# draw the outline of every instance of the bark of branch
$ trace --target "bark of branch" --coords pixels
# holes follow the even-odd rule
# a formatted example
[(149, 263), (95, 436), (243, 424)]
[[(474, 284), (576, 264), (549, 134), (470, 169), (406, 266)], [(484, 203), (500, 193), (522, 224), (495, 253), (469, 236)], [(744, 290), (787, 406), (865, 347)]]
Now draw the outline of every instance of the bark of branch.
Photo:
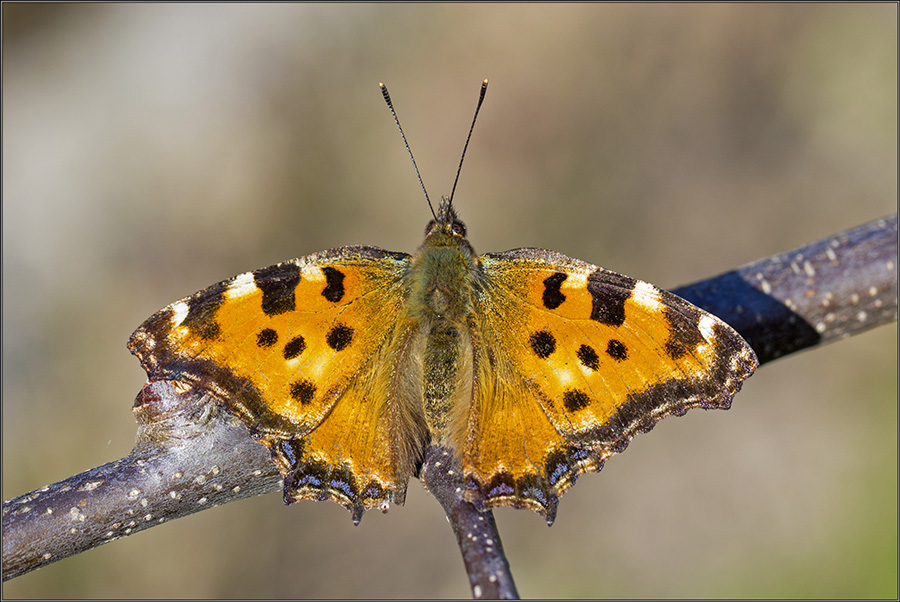
[(134, 411), (138, 424), (137, 444), (130, 455), (5, 502), (2, 511), (2, 565), (4, 581), (53, 562), (162, 523), (228, 502), (278, 490), (281, 478), (266, 449), (251, 439), (247, 428), (206, 395), (195, 390), (180, 392), (170, 380), (146, 384), (135, 400)]
[[(136, 446), (129, 456), (2, 503), (2, 569), (4, 581), (45, 565), (155, 525), (230, 501), (279, 490), (282, 482), (265, 448), (252, 440), (246, 427), (201, 391), (179, 389), (171, 382), (148, 383), (136, 398), (134, 410), (139, 426)], [(800, 350), (849, 336), (897, 320), (897, 215), (893, 215), (674, 291), (681, 296), (724, 319), (747, 339), (763, 363)], [(443, 506), (456, 534), (475, 597), (514, 598), (517, 594), (491, 513), (481, 512), (461, 498), (456, 466), (444, 449), (429, 449), (422, 471), (422, 479)]]
[(463, 499), (464, 483), (461, 466), (450, 450), (435, 446), (427, 451), (420, 479), (443, 507), (460, 547), (474, 599), (519, 599), (518, 595), (492, 512), (478, 510), (475, 505)]

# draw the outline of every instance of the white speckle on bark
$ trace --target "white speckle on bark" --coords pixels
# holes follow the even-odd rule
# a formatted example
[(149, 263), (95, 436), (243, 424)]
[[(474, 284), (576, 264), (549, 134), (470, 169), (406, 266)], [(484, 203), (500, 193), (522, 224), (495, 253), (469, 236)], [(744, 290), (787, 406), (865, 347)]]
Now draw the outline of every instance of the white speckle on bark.
[(803, 268), (806, 274), (811, 278), (815, 276), (815, 270), (813, 266), (809, 261), (805, 261), (803, 265)]

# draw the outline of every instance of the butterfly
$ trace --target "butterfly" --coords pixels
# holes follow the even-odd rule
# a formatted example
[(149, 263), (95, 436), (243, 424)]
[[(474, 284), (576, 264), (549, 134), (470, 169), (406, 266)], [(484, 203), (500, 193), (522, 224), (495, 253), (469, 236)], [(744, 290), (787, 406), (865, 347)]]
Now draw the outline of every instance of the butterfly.
[[(507, 505), (536, 511), (553, 523), (559, 498), (583, 472), (598, 471), (608, 457), (623, 450), (635, 434), (649, 430), (663, 417), (682, 414), (692, 407), (727, 409), (742, 383), (759, 366), (753, 350), (728, 324), (680, 298), (645, 282), (549, 250), (528, 248), (478, 255), (466, 237), (466, 228), (452, 205), (453, 193), (440, 202), (419, 249), (413, 255), (367, 246), (345, 246), (237, 275), (174, 303), (154, 314), (133, 333), (127, 344), (152, 380), (170, 380), (202, 389), (246, 423), (253, 437), (266, 446), (284, 478), (284, 501), (331, 500), (349, 509), (356, 524), (366, 510), (403, 504), (408, 481), (418, 474), (425, 451), (431, 444), (450, 448), (462, 467), (465, 498), (482, 508)], [(382, 92), (406, 143), (385, 86)], [(484, 81), (475, 114), (477, 119), (488, 81)]]

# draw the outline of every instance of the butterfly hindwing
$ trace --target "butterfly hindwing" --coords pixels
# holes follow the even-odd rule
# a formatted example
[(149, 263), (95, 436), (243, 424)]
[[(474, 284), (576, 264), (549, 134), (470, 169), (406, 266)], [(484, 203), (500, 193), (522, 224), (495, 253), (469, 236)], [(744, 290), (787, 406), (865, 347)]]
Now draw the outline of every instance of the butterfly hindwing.
[(727, 324), (674, 295), (648, 284), (547, 250), (521, 249), (480, 256), (484, 278), (481, 306), (477, 308), (480, 354), (492, 368), (483, 370), (471, 414), (463, 461), (472, 499), (480, 497), (489, 505), (506, 504), (531, 507), (552, 520), (558, 496), (583, 472), (599, 470), (607, 457), (622, 450), (636, 433), (648, 430), (664, 416), (683, 413), (691, 407), (728, 408), (742, 381), (758, 366), (754, 352)]
[(420, 441), (424, 435), (420, 419), (408, 408), (398, 408), (390, 389), (391, 368), (388, 346), (407, 294), (401, 280), (410, 256), (369, 247), (344, 247), (245, 273), (212, 286), (167, 307), (150, 318), (132, 335), (128, 345), (153, 380), (176, 380), (207, 390), (248, 424), (256, 436), (269, 447), (285, 479), (285, 501), (304, 499), (332, 499), (351, 509), (356, 519), (367, 508), (382, 507), (389, 501), (401, 503), (416, 461), (414, 445), (398, 446), (396, 440)]

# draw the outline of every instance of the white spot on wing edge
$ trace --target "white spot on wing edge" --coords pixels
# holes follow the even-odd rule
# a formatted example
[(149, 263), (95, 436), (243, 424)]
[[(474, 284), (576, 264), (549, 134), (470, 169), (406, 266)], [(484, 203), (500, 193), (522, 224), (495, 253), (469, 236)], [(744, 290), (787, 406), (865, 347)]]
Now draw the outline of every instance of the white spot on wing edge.
[(569, 272), (564, 272), (567, 277), (560, 286), (561, 290), (567, 289), (578, 290), (586, 290), (588, 283), (589, 272), (573, 271)]
[(180, 301), (172, 304), (173, 315), (171, 320), (173, 328), (180, 326), (187, 315), (189, 309), (187, 303)]
[(653, 284), (638, 280), (635, 284), (632, 295), (632, 300), (637, 303), (652, 310), (662, 310), (659, 291)]
[(714, 341), (716, 337), (714, 328), (718, 320), (707, 314), (702, 314), (698, 324), (698, 329), (707, 341)]
[(252, 272), (245, 272), (233, 278), (232, 282), (228, 287), (225, 295), (227, 299), (236, 299), (251, 294), (257, 290), (253, 274)]
[(309, 282), (325, 282), (326, 280), (322, 267), (318, 266), (301, 266), (301, 280)]

